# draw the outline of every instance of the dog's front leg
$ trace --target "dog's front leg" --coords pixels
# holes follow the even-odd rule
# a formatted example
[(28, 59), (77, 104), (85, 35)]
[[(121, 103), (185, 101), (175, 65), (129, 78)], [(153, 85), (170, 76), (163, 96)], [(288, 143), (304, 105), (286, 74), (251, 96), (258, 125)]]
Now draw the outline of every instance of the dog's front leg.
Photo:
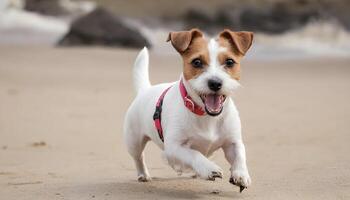
[(192, 168), (201, 178), (209, 180), (215, 180), (215, 178), (222, 178), (222, 169), (213, 162), (207, 159), (203, 154), (198, 151), (192, 149), (180, 143), (181, 142), (168, 141), (165, 145), (165, 153), (168, 159), (170, 160), (175, 159), (179, 161), (188, 166), (191, 166)]
[(231, 183), (240, 187), (241, 191), (245, 188), (249, 186), (251, 183), (251, 179), (249, 175), (246, 163), (246, 158), (245, 147), (242, 140), (236, 140), (234, 141), (230, 141), (226, 143), (223, 147), (223, 150), (225, 154), (225, 156), (227, 160), (231, 165), (230, 172), (231, 170), (231, 174), (230, 183)]

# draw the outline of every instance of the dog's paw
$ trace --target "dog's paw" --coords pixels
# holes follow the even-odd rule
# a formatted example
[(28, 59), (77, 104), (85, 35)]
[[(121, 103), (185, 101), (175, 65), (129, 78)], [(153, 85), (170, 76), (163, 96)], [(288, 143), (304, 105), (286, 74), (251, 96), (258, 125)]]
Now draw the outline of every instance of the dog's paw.
[(222, 178), (223, 174), (223, 172), (221, 168), (214, 163), (212, 162), (210, 162), (206, 165), (202, 165), (197, 168), (197, 174), (202, 178), (208, 180), (215, 181), (215, 178)]
[(140, 182), (147, 182), (151, 181), (151, 177), (143, 174), (142, 174), (140, 175), (139, 175), (137, 179), (139, 183)]
[(247, 170), (235, 170), (233, 171), (232, 172), (231, 177), (229, 181), (230, 181), (230, 183), (239, 187), (240, 187), (240, 192), (241, 192), (251, 184), (251, 179)]

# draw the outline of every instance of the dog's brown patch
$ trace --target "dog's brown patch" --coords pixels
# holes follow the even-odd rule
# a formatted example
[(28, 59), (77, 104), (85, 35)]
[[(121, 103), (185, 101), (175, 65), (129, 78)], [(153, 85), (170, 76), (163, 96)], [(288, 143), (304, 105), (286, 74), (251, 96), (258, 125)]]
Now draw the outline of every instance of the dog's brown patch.
[(253, 38), (253, 33), (249, 32), (235, 32), (225, 29), (227, 30), (225, 30), (219, 34), (219, 37), (218, 42), (220, 46), (224, 47), (228, 50), (224, 52), (223, 52), (218, 55), (218, 58), (221, 65), (224, 65), (227, 59), (229, 58), (234, 59), (235, 63), (233, 67), (225, 67), (226, 71), (230, 74), (231, 78), (238, 80), (240, 79), (241, 71), (240, 63), (242, 58), (249, 49), (252, 44)]
[(223, 37), (219, 37), (218, 42), (220, 44), (218, 45), (227, 49), (228, 50), (220, 53), (219, 52), (218, 59), (220, 65), (225, 65), (226, 60), (230, 58), (231, 59), (233, 59), (235, 63), (233, 67), (225, 67), (225, 69), (232, 79), (240, 80), (241, 69), (240, 64), (241, 58), (243, 57), (238, 51), (231, 43), (228, 39)]
[[(208, 66), (210, 61), (209, 60), (208, 42), (205, 38), (201, 37), (199, 37), (194, 39), (188, 49), (181, 55), (183, 59), (183, 70), (184, 78), (187, 80), (193, 79), (199, 76)], [(203, 67), (201, 68), (197, 68), (193, 67), (191, 62), (198, 57), (202, 62), (203, 63)]]
[[(209, 58), (208, 43), (206, 39), (204, 38), (203, 34), (200, 30), (196, 29), (192, 29), (189, 31), (185, 31), (173, 32), (169, 33), (167, 41), (171, 41), (174, 48), (179, 52), (183, 59), (183, 68), (184, 78), (187, 80), (193, 79), (201, 74), (209, 64)], [(198, 57), (203, 63), (203, 68), (196, 68), (192, 66), (192, 61)]]

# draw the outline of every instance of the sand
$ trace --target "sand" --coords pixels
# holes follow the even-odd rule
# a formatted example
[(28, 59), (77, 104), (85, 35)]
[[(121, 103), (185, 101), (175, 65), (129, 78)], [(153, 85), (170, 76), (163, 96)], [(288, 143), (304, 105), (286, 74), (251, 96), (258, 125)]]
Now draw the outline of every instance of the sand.
[[(248, 165), (253, 182), (252, 186), (240, 194), (238, 188), (229, 184), (229, 167), (221, 151), (216, 153), (213, 159), (225, 170), (224, 179), (213, 182), (190, 178), (188, 175), (180, 177), (162, 161), (160, 150), (150, 142), (146, 148), (146, 157), (150, 172), (154, 180), (149, 183), (137, 183), (134, 165), (126, 150), (122, 140), (122, 127), (124, 114), (133, 97), (131, 81), (131, 66), (137, 51), (94, 48), (90, 49), (76, 48), (71, 49), (42, 47), (0, 47), (0, 197), (5, 200), (32, 199), (38, 200), (59, 199), (223, 199), (350, 199), (350, 59), (323, 58), (271, 60), (255, 60), (251, 57), (244, 61), (242, 87), (236, 95), (235, 100), (240, 111), (243, 125), (243, 134), (247, 150)], [(177, 55), (157, 55), (151, 54), (151, 78), (153, 83), (176, 80), (181, 72), (181, 61)]]

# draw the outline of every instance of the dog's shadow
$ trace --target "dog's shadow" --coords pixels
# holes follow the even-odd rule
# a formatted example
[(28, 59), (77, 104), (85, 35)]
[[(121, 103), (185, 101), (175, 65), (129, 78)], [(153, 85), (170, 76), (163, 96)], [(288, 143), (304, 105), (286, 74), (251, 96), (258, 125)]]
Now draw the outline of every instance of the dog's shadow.
[(102, 183), (94, 185), (85, 186), (84, 190), (92, 192), (97, 196), (107, 195), (111, 198), (118, 199), (122, 198), (135, 199), (141, 199), (139, 198), (148, 199), (192, 199), (209, 198), (209, 199), (226, 197), (227, 198), (234, 198), (238, 196), (238, 192), (234, 191), (222, 191), (220, 188), (220, 184), (218, 185), (213, 182), (207, 182), (194, 179), (190, 177), (159, 178), (153, 176), (153, 180), (151, 182), (141, 183), (135, 180), (131, 180), (122, 182), (116, 182)]

